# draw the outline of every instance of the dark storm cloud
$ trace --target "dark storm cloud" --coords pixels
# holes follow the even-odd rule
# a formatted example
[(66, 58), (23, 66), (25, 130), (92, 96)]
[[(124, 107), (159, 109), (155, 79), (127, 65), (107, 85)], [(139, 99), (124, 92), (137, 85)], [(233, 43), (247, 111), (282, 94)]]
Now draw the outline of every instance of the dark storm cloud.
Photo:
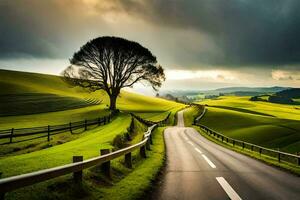
[(32, 16), (33, 13), (31, 13), (33, 9), (27, 10), (28, 4), (27, 5), (20, 1), (2, 1), (0, 4), (0, 58), (9, 58), (29, 56), (42, 57), (55, 57), (55, 52), (49, 38), (44, 36), (41, 30), (41, 24), (38, 24), (36, 20), (34, 20), (40, 16)]
[[(72, 51), (80, 44), (87, 39), (85, 37), (89, 32), (93, 32), (96, 23), (91, 20), (87, 22), (83, 6), (81, 0), (76, 1), (70, 0), (15, 0), (0, 0), (0, 58), (4, 59), (23, 58), (64, 58), (69, 57)], [(101, 20), (97, 19), (97, 23), (101, 23)]]
[[(95, 1), (79, 0), (75, 1), (67, 0), (29, 0), (25, 1), (17, 0), (1, 0), (0, 5), (0, 58), (11, 58), (29, 56), (40, 58), (61, 58), (69, 57), (71, 52), (79, 46), (73, 43), (81, 44), (86, 41), (87, 35), (97, 29), (106, 30), (101, 18), (103, 12), (120, 12), (127, 13), (134, 20), (143, 19), (146, 24), (154, 25), (152, 32), (159, 32), (163, 29), (169, 28), (171, 32), (190, 30), (206, 36), (206, 40), (214, 47), (208, 50), (209, 44), (202, 46), (195, 34), (185, 37), (189, 42), (180, 41), (175, 35), (173, 41), (180, 43), (180, 48), (167, 51), (161, 57), (168, 57), (167, 53), (175, 55), (175, 61), (182, 65), (193, 63), (194, 66), (203, 64), (229, 66), (268, 66), (272, 67), (282, 65), (286, 66), (300, 63), (300, 0), (190, 0), (111, 0)], [(99, 13), (92, 19), (86, 17), (88, 9), (82, 9), (82, 4), (90, 1), (94, 11)], [(168, 45), (162, 42), (166, 39), (156, 38), (151, 38), (153, 43), (160, 41), (162, 47), (155, 47), (159, 49)], [(140, 32), (143, 36), (143, 30), (136, 30), (132, 27), (132, 32)], [(190, 48), (194, 44), (199, 46)], [(109, 4), (106, 8), (103, 4)], [(124, 31), (120, 28), (119, 32)]]
[[(145, 1), (119, 0), (128, 12), (137, 13), (156, 24), (178, 28), (191, 28), (208, 34), (212, 37), (215, 44), (222, 49), (223, 55), (218, 57), (212, 56), (209, 60), (209, 64), (234, 65), (263, 65), (286, 64), (299, 63), (300, 59), (300, 0), (199, 0), (189, 1), (181, 0), (161, 0)], [(192, 41), (193, 38), (186, 38)]]

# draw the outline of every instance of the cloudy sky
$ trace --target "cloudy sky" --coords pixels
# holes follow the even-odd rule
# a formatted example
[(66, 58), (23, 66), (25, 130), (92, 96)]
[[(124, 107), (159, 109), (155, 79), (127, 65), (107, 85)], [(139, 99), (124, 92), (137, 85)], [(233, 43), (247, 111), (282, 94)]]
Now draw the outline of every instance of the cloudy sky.
[(157, 56), (159, 62), (166, 70), (167, 80), (162, 87), (166, 89), (206, 89), (231, 86), (300, 86), (300, 0), (294, 0), (132, 0), (0, 0), (0, 68), (6, 69), (58, 74), (69, 64), (68, 60), (77, 49), (91, 39), (99, 36), (110, 35), (122, 37), (139, 42)]

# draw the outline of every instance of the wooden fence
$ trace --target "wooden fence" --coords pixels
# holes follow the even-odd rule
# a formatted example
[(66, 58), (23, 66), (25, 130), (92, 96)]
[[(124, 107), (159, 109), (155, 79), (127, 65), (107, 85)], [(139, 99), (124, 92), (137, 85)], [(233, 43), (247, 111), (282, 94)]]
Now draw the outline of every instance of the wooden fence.
[(106, 176), (110, 176), (110, 161), (121, 156), (125, 156), (125, 164), (128, 168), (132, 168), (132, 162), (131, 153), (139, 148), (140, 154), (142, 157), (146, 158), (146, 149), (150, 150), (150, 144), (152, 144), (152, 135), (153, 131), (157, 125), (155, 124), (148, 128), (148, 129), (144, 134), (143, 140), (138, 143), (122, 149), (112, 152), (108, 149), (101, 149), (101, 155), (84, 161), (82, 156), (73, 156), (73, 163), (65, 165), (43, 170), (11, 177), (0, 179), (0, 199), (4, 199), (5, 193), (27, 186), (31, 185), (48, 180), (61, 176), (73, 173), (73, 179), (76, 184), (80, 184), (82, 181), (83, 170), (94, 166), (101, 165), (102, 170)]
[[(79, 121), (66, 124), (47, 126), (36, 127), (30, 128), (15, 128), (4, 130), (0, 130), (0, 139), (3, 139), (8, 138), (9, 140), (8, 142), (2, 143), (0, 144), (4, 144), (13, 143), (13, 138), (19, 138), (29, 136), (34, 136), (34, 137), (30, 139), (30, 140), (45, 137), (47, 137), (47, 141), (51, 141), (50, 140), (51, 135), (54, 135), (68, 131), (72, 132), (71, 133), (75, 130), (84, 128), (84, 130), (87, 130), (89, 126), (96, 125), (100, 126), (110, 122), (112, 116), (111, 114), (106, 116), (97, 118), (95, 119)], [(22, 139), (17, 142), (29, 140), (27, 137)]]
[(157, 124), (158, 126), (162, 126), (167, 124), (168, 121), (171, 114), (171, 112), (169, 112), (167, 116), (163, 119), (161, 121), (155, 122), (148, 120), (146, 120), (137, 115), (136, 115), (132, 113), (129, 114), (133, 115), (131, 116), (137, 119), (139, 121), (149, 126), (152, 125)]
[(262, 155), (266, 155), (271, 157), (277, 159), (278, 162), (283, 162), (283, 161), (294, 164), (299, 165), (300, 165), (300, 156), (293, 154), (288, 153), (277, 150), (275, 150), (257, 145), (239, 140), (231, 138), (215, 131), (208, 127), (199, 123), (200, 120), (204, 115), (206, 113), (206, 109), (204, 109), (201, 115), (195, 119), (194, 124), (195, 125), (200, 127), (204, 132), (205, 133), (210, 136), (213, 137), (221, 142), (232, 145), (233, 146), (238, 146), (242, 149), (245, 150), (247, 149), (253, 152), (256, 152), (260, 154), (260, 156)]

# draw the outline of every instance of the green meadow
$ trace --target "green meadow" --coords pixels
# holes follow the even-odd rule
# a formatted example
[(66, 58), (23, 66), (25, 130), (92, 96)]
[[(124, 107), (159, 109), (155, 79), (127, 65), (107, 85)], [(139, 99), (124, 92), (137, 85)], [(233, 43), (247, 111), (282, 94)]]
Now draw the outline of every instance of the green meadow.
[(213, 100), (206, 100), (198, 103), (206, 106), (207, 112), (199, 122), (221, 133), (233, 138), (238, 139), (271, 148), (287, 152), (294, 153), (300, 152), (300, 106), (282, 104), (278, 104), (266, 102), (257, 102), (249, 101), (249, 97), (224, 96)]
[[(98, 156), (100, 149), (114, 149), (119, 148), (116, 144), (120, 138), (127, 134), (131, 123), (131, 112), (145, 119), (153, 121), (159, 121), (163, 119), (171, 112), (168, 124), (172, 125), (174, 121), (174, 116), (177, 110), (182, 109), (185, 105), (158, 98), (145, 96), (127, 91), (122, 91), (117, 101), (117, 106), (120, 111), (108, 124), (89, 128), (87, 131), (80, 130), (72, 134), (68, 131), (51, 137), (50, 142), (43, 138), (9, 144), (0, 145), (0, 170), (2, 178), (57, 166), (70, 163), (73, 155), (81, 155), (86, 159)], [(0, 102), (2, 106), (0, 118), (0, 129), (21, 128), (62, 124), (96, 118), (110, 114), (108, 107), (109, 97), (102, 91), (90, 92), (77, 87), (73, 88), (69, 86), (58, 76), (30, 73), (0, 70)], [(134, 169), (127, 169), (123, 164), (123, 159), (115, 159), (112, 164), (114, 177), (110, 181), (100, 176), (95, 178), (93, 169), (85, 171), (86, 177), (84, 184), (90, 187), (85, 189), (88, 199), (97, 199), (101, 196), (118, 196), (116, 188), (124, 188), (124, 191), (131, 191), (131, 194), (125, 194), (126, 198), (142, 196), (143, 191), (149, 187), (163, 163), (164, 156), (163, 143), (161, 135), (163, 129), (159, 128), (156, 132), (157, 146), (153, 146), (153, 152), (149, 152), (149, 159), (141, 159), (137, 151), (134, 155)], [(48, 189), (59, 182), (68, 183), (68, 176), (21, 189), (7, 195), (9, 199), (40, 199), (36, 192), (29, 192), (33, 190), (43, 192), (43, 198), (51, 199), (60, 198), (73, 198), (68, 193), (77, 193), (71, 189), (66, 192), (52, 191)], [(134, 119), (134, 127), (130, 140), (121, 142), (122, 146), (136, 143), (142, 140), (143, 134), (148, 127)]]

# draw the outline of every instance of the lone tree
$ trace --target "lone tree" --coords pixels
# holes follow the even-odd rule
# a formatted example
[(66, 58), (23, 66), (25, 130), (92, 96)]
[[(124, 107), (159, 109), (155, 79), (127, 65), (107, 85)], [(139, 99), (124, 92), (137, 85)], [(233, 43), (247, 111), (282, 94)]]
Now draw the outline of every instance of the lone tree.
[(79, 51), (75, 52), (73, 56), (70, 60), (71, 65), (65, 69), (62, 73), (65, 79), (74, 86), (80, 86), (84, 88), (88, 88), (90, 91), (105, 90), (110, 99), (110, 108), (114, 113), (116, 110), (116, 101), (121, 89), (127, 87), (132, 87), (135, 83), (140, 82), (151, 85), (156, 92), (165, 79), (164, 70), (157, 62), (156, 57), (146, 48), (140, 45), (139, 43), (116, 37), (110, 37), (101, 37), (91, 40), (81, 47)]

